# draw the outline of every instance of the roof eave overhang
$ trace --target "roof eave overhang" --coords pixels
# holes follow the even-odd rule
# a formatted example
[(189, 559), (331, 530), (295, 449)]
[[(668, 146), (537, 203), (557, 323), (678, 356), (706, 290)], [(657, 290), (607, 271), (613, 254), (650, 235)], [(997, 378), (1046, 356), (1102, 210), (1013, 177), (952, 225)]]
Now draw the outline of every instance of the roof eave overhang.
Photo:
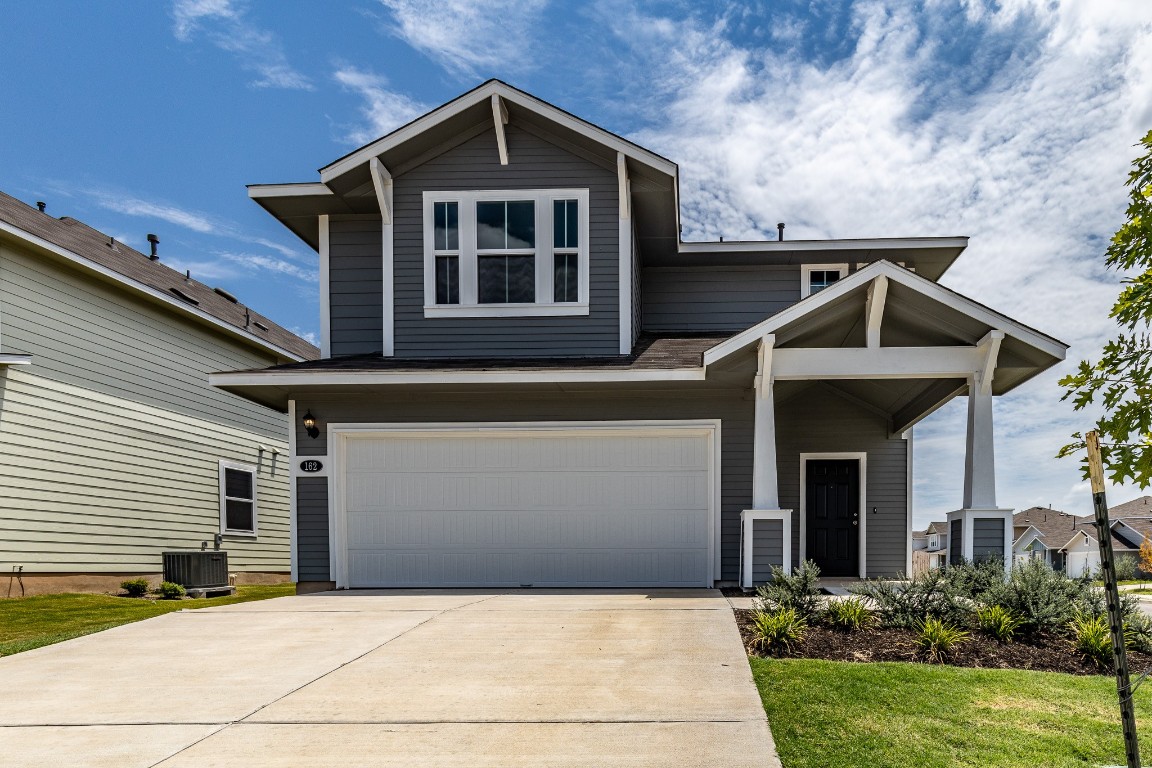
[(303, 357), (222, 320), (212, 315), (149, 286), (142, 284), (106, 267), (36, 235), (4, 221), (0, 221), (0, 234), (13, 238), (43, 254), (65, 262), (85, 272), (121, 286), (144, 298), (162, 305), (176, 314), (212, 327), (250, 345), (275, 354), (289, 361), (304, 361)]

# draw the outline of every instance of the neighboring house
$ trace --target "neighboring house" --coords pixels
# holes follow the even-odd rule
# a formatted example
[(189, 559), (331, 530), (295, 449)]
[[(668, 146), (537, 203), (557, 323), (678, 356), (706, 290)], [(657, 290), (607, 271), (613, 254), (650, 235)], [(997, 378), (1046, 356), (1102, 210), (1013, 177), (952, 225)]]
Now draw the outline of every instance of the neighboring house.
[(318, 355), (316, 348), (239, 303), (230, 295), (192, 279), (73, 219), (58, 219), (0, 193), (0, 488), (0, 596), (65, 591), (117, 589), (121, 579), (136, 575), (159, 576), (164, 549), (198, 549), (219, 534), (238, 582), (287, 580), (289, 568), (289, 475), (285, 417), (280, 413), (209, 386), (207, 373), (224, 368), (266, 366), (307, 360)]
[(925, 530), (913, 532), (912, 543), (913, 555), (912, 572), (913, 576), (928, 570), (941, 568), (947, 565), (948, 545), (948, 523), (944, 522), (932, 522)]
[(814, 560), (829, 577), (890, 576), (911, 570), (911, 427), (955, 397), (968, 396), (969, 410), (965, 488), (947, 532), (958, 557), (1006, 556), (1012, 544), (1011, 511), (997, 506), (991, 401), (1064, 359), (1067, 346), (937, 283), (968, 243), (965, 237), (809, 241), (683, 242), (680, 237), (679, 180), (675, 163), (496, 80), (491, 81), (321, 169), (319, 182), (252, 186), (249, 195), (320, 254), (323, 360), (215, 374), (214, 385), (291, 414), (295, 513), (294, 574), (301, 588), (415, 586), (702, 586), (762, 583), (772, 566)]
[[(1093, 574), (1100, 566), (1099, 540), (1093, 516), (1078, 516), (1049, 508), (1034, 507), (1014, 515), (1013, 525), (1014, 529), (1013, 560), (1019, 562), (1031, 558), (1040, 558), (1056, 570), (1064, 571), (1075, 578)], [(1136, 557), (1145, 533), (1152, 532), (1152, 521), (1138, 516), (1128, 517), (1129, 511), (1138, 512), (1142, 509), (1139, 500), (1110, 509), (1110, 517), (1113, 550), (1117, 557)]]

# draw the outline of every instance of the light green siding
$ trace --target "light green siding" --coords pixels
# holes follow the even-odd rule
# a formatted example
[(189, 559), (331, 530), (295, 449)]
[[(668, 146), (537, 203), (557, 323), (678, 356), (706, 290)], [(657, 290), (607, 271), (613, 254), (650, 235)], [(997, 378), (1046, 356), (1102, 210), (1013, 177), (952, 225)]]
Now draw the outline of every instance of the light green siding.
[(81, 273), (69, 266), (0, 245), (0, 351), (32, 355), (32, 365), (0, 369), (0, 574), (22, 564), (26, 573), (157, 572), (161, 550), (198, 547), (219, 532), (219, 460), (229, 460), (257, 467), (258, 537), (225, 536), (232, 571), (287, 571), (289, 567), (289, 476), (286, 417), (208, 386), (208, 373), (270, 365), (276, 358), (136, 296), (122, 287)]

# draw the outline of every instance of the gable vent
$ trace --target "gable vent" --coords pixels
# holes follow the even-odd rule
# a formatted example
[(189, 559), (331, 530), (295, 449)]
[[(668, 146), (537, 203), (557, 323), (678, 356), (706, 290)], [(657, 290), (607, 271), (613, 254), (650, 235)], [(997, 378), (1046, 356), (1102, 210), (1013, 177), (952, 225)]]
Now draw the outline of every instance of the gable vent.
[(218, 287), (213, 289), (216, 294), (233, 303), (238, 303), (238, 299), (233, 295), (226, 291)]
[(169, 288), (170, 292), (177, 296), (179, 298), (191, 304), (195, 305), (199, 305), (199, 301), (191, 297), (180, 290), (176, 288)]

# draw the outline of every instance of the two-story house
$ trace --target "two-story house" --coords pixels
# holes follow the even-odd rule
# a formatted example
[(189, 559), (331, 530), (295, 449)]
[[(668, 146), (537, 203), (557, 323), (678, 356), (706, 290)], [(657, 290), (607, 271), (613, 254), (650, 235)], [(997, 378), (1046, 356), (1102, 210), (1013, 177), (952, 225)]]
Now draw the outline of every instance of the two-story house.
[(72, 218), (58, 218), (0, 192), (0, 598), (53, 592), (118, 590), (121, 580), (142, 575), (159, 582), (164, 551), (215, 547), (218, 536), (238, 583), (285, 582), (289, 573), (289, 473), (284, 414), (209, 386), (208, 374), (224, 367), (265, 366), (314, 359), (318, 349), (240, 302), (236, 296), (165, 265), (154, 244), (147, 255)]
[(1011, 512), (996, 505), (992, 401), (1063, 359), (1066, 345), (937, 284), (967, 244), (965, 237), (800, 241), (683, 242), (677, 164), (499, 81), (490, 81), (321, 169), (319, 182), (252, 186), (249, 195), (321, 255), (322, 356), (316, 361), (216, 374), (214, 385), (291, 414), (294, 487), (293, 569), (301, 588), (425, 586), (706, 586), (763, 581), (771, 564), (788, 568), (810, 558), (830, 577), (886, 576), (910, 571), (912, 427), (956, 396), (969, 398), (964, 493), (948, 529), (967, 559), (1011, 551)]

